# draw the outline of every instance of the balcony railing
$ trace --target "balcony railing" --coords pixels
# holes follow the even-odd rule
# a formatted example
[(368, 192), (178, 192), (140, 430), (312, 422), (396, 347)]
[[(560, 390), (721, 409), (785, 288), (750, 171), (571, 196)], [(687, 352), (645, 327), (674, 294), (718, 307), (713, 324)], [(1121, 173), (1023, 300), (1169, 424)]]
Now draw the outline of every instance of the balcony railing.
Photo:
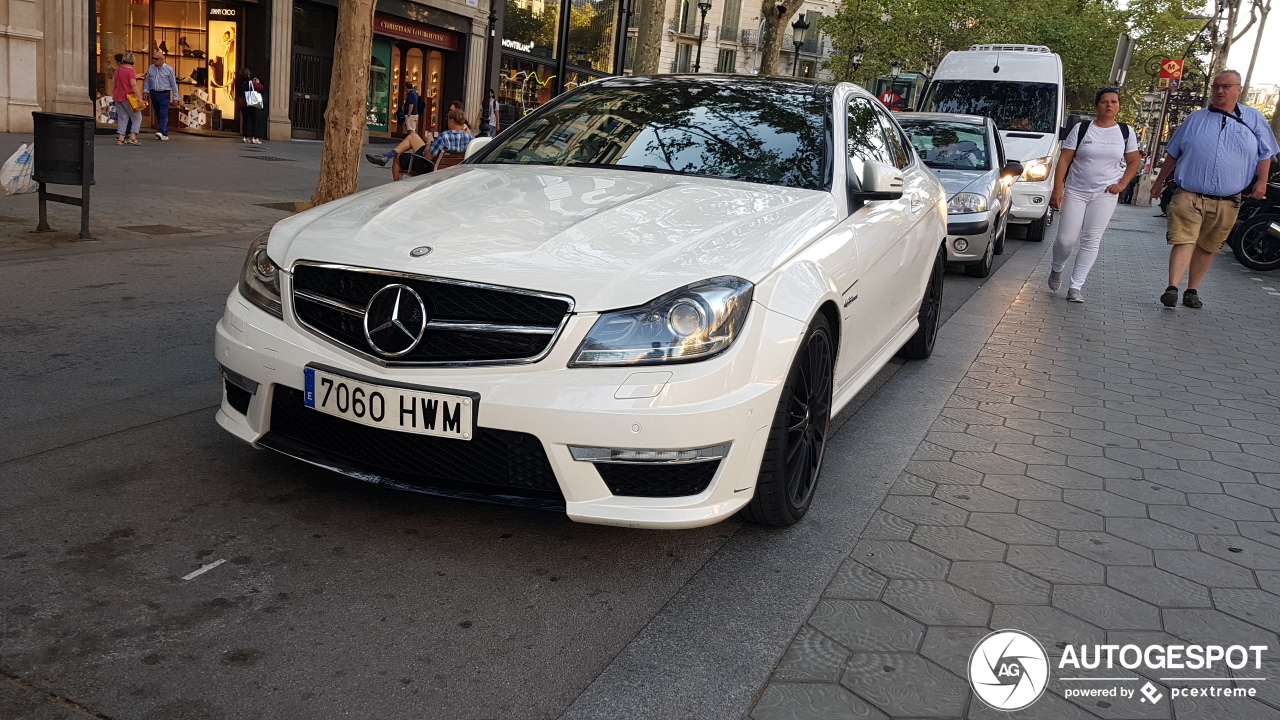
[(756, 30), (744, 29), (741, 32), (741, 44), (746, 45), (754, 46), (758, 44), (758, 33)]
[[(668, 32), (673, 34), (697, 38), (699, 34), (696, 29), (697, 24), (696, 19), (688, 18), (682, 23), (679, 18), (670, 18), (668, 24)], [(701, 37), (705, 40), (708, 36), (708, 26), (704, 23), (702, 27)]]

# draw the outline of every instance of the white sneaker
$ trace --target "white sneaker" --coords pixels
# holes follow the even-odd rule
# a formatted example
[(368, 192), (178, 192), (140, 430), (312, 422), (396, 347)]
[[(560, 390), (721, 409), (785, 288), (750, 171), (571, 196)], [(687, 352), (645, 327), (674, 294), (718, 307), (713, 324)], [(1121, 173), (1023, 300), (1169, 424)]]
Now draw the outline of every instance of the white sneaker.
[(247, 137), (242, 137), (242, 143), (246, 144), (250, 144), (250, 139)]
[(170, 139), (168, 135), (161, 135), (159, 136), (161, 141), (167, 141)]
[(251, 143), (258, 145), (262, 144), (260, 139), (258, 138), (253, 138)]
[(155, 135), (158, 140), (162, 140), (166, 139), (164, 135), (160, 132), (156, 132)]
[(1067, 295), (1067, 301), (1075, 303), (1084, 303), (1085, 301), (1079, 288), (1069, 288)]

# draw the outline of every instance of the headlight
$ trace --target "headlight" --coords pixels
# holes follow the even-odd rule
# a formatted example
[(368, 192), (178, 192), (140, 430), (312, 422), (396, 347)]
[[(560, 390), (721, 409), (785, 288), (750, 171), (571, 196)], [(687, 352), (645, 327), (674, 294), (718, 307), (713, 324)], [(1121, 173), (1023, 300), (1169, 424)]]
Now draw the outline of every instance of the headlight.
[(1017, 179), (1020, 181), (1041, 181), (1049, 178), (1051, 157), (1042, 157), (1022, 163), (1024, 167), (1022, 175)]
[(973, 193), (965, 193), (961, 192), (949, 199), (948, 206), (948, 213), (953, 214), (983, 212), (987, 210), (987, 204), (986, 197)]
[(277, 317), (282, 319), (282, 306), (279, 281), (280, 270), (267, 254), (268, 238), (271, 231), (268, 230), (256, 238), (251, 245), (244, 265), (239, 283), (239, 292), (253, 304)]
[(708, 358), (728, 348), (734, 341), (744, 325), (752, 297), (753, 284), (741, 278), (727, 276), (701, 281), (662, 296), (641, 307), (606, 313), (599, 317), (580, 346), (570, 366), (648, 365), (692, 361)]

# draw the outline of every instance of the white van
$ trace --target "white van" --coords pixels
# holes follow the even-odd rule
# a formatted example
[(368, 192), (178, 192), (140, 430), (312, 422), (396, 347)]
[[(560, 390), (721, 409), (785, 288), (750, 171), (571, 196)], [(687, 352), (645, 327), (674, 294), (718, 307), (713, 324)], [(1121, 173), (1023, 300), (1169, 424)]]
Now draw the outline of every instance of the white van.
[(1061, 58), (1045, 46), (1011, 44), (1007, 45), (974, 45), (967, 51), (952, 51), (943, 58), (931, 82), (921, 109), (930, 112), (982, 115), (992, 118), (998, 127), (1008, 158), (1022, 162), (1024, 172), (1014, 184), (1009, 222), (1027, 225), (1027, 240), (1042, 241), (1050, 216), (1049, 202), (1060, 143), (1065, 131), (1065, 88)]

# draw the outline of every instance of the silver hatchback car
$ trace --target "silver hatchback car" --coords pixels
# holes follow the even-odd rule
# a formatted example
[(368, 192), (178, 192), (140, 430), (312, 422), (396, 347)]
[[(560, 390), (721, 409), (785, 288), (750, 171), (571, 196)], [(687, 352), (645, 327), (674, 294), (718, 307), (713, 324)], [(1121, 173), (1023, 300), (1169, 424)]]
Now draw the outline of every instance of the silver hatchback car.
[(1005, 242), (1012, 183), (1022, 172), (1021, 163), (1007, 160), (997, 128), (991, 119), (974, 115), (902, 112), (895, 115), (923, 161), (938, 177), (948, 195), (948, 235), (946, 244), (949, 263), (963, 266), (967, 275), (984, 278), (990, 274), (995, 255), (1002, 254)]

